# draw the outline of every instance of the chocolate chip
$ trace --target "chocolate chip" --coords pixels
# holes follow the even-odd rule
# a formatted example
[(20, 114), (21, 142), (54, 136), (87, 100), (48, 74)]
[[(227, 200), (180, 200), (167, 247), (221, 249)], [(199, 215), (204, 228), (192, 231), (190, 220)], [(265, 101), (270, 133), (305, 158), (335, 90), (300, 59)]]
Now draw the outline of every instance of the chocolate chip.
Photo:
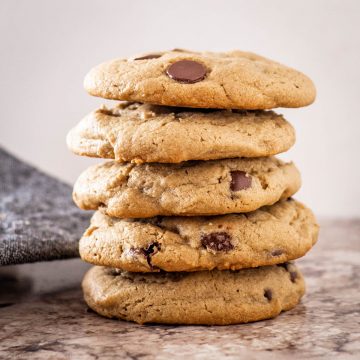
[(158, 252), (161, 248), (160, 244), (156, 241), (152, 243), (146, 248), (143, 248), (142, 251), (145, 256), (154, 255)]
[(295, 283), (297, 278), (298, 278), (298, 273), (296, 271), (292, 271), (290, 265), (291, 267), (291, 263), (286, 262), (286, 263), (276, 265), (285, 268), (285, 270), (289, 272), (291, 282)]
[(237, 191), (246, 189), (250, 187), (251, 187), (252, 180), (251, 176), (247, 175), (246, 172), (242, 171), (233, 171), (231, 172), (231, 176), (230, 189), (233, 191)]
[(207, 234), (203, 234), (201, 237), (201, 242), (202, 246), (208, 249), (215, 251), (224, 251), (226, 252), (233, 249), (234, 247), (231, 242), (231, 237), (228, 233), (224, 232), (212, 232), (214, 233)]
[(297, 272), (293, 271), (288, 272), (290, 273), (290, 278), (291, 282), (295, 283), (298, 276)]
[(271, 289), (265, 289), (264, 292), (264, 297), (268, 299), (270, 301), (271, 301), (273, 296), (272, 291)]
[(144, 255), (145, 256), (150, 267), (152, 267), (151, 261), (151, 257), (157, 253), (161, 248), (161, 245), (157, 242), (153, 242), (155, 243), (151, 243), (147, 248), (142, 248), (141, 250)]
[(283, 254), (283, 250), (279, 249), (276, 249), (272, 251), (271, 254), (273, 256), (279, 256)]
[(189, 60), (181, 60), (174, 63), (167, 68), (166, 72), (169, 77), (179, 82), (191, 84), (189, 83), (195, 83), (204, 79), (206, 75), (207, 71), (204, 65), (195, 61)]
[(146, 258), (147, 262), (152, 269), (153, 267), (151, 261), (151, 257), (157, 253), (159, 250), (160, 252), (161, 247), (160, 243), (156, 242), (149, 244), (148, 247), (144, 248), (130, 248), (129, 253), (130, 256), (137, 256), (142, 255)]
[(136, 60), (143, 60), (154, 59), (159, 58), (163, 55), (159, 54), (149, 54), (147, 55), (133, 59)]

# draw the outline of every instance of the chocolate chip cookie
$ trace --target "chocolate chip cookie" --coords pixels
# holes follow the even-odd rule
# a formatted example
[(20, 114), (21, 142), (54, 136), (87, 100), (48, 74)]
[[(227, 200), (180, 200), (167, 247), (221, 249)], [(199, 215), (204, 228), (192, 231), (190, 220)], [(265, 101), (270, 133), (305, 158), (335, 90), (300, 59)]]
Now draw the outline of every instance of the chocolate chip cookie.
[(108, 266), (134, 272), (156, 272), (162, 270), (170, 272), (187, 271), (237, 269), (276, 264), (301, 257), (315, 244), (318, 234), (318, 226), (312, 212), (299, 202), (291, 199), (278, 202), (271, 206), (261, 208), (251, 213), (206, 217), (159, 217), (144, 219), (118, 219), (107, 216), (100, 211), (96, 212), (91, 221), (91, 225), (80, 240), (80, 255), (83, 260), (96, 265)]
[(161, 215), (212, 215), (253, 211), (264, 205), (270, 205), (281, 199), (287, 198), (294, 194), (299, 188), (301, 183), (300, 174), (293, 163), (286, 163), (273, 157), (263, 158), (240, 158), (220, 160), (184, 162), (180, 164), (161, 164), (157, 163), (136, 165), (129, 163), (120, 163), (111, 161), (90, 167), (79, 177), (74, 187), (73, 197), (76, 204), (81, 208), (87, 210), (96, 210), (100, 208), (108, 215), (116, 217), (143, 218)]
[(133, 103), (121, 103), (112, 109), (102, 108), (91, 113), (82, 120), (67, 136), (68, 147), (76, 154), (138, 163), (147, 162), (176, 163), (191, 160), (206, 160), (239, 157), (251, 157), (268, 156), (283, 152), (289, 149), (295, 143), (295, 133), (293, 128), (282, 116), (270, 111), (220, 111), (173, 108)]
[(195, 52), (184, 50), (158, 52), (128, 59), (117, 59), (98, 65), (88, 73), (85, 79), (85, 88), (90, 94), (110, 99), (134, 101), (162, 105), (201, 108), (240, 109), (267, 109), (279, 107), (299, 107), (309, 105), (314, 101), (316, 93), (315, 88), (311, 80), (300, 72), (258, 55), (249, 52), (235, 51), (221, 53), (209, 52)]
[(82, 284), (85, 300), (91, 309), (106, 317), (122, 319), (139, 323), (191, 324), (220, 325), (244, 323), (276, 317), (283, 311), (290, 310), (299, 302), (305, 291), (305, 284), (302, 276), (295, 264), (286, 264), (236, 271), (206, 271), (191, 273), (163, 273), (150, 274), (132, 273), (101, 267), (94, 267), (86, 274)]

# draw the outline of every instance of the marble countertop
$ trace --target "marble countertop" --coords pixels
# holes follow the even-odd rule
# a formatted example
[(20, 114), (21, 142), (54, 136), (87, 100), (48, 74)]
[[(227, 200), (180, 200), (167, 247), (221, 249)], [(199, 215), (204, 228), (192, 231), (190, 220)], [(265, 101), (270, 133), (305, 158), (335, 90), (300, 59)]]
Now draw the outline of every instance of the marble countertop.
[(0, 268), (0, 359), (182, 359), (186, 358), (203, 359), (315, 359), (319, 358), (360, 359), (360, 220), (331, 220), (322, 221), (320, 240), (314, 249), (304, 258), (298, 261), (307, 282), (307, 294), (299, 306), (275, 319), (243, 325), (217, 327), (141, 325), (102, 318), (88, 309), (83, 300), (79, 282), (88, 266), (78, 259), (3, 267)]

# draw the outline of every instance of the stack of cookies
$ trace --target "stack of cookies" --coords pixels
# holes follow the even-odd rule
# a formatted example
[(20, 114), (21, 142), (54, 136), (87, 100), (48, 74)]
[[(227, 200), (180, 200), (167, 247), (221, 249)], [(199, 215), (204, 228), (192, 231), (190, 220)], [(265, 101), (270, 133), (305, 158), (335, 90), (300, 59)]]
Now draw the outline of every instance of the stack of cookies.
[(76, 154), (112, 160), (88, 168), (77, 180), (73, 194), (75, 202), (81, 209), (96, 210), (89, 227), (80, 241), (80, 253), (83, 260), (96, 265), (86, 275), (83, 282), (85, 300), (90, 307), (101, 315), (143, 323), (214, 324), (242, 323), (275, 317), (281, 312), (293, 308), (304, 294), (304, 280), (299, 270), (291, 261), (304, 255), (317, 241), (318, 226), (311, 210), (292, 198), (301, 185), (300, 173), (293, 163), (286, 163), (273, 156), (289, 149), (295, 142), (294, 128), (280, 115), (267, 109), (278, 107), (300, 107), (312, 103), (315, 97), (315, 89), (311, 80), (301, 73), (255, 54), (237, 51), (226, 53), (200, 53), (176, 49), (172, 51), (150, 54), (130, 59), (115, 60), (96, 66), (85, 78), (85, 89), (92, 95), (122, 101), (110, 109), (104, 106), (88, 115), (67, 135), (68, 147)]

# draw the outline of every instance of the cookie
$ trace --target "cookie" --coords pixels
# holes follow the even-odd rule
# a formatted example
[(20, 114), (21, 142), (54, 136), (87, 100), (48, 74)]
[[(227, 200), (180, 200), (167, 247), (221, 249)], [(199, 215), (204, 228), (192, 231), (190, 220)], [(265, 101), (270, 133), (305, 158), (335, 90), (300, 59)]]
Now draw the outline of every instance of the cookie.
[(264, 207), (250, 213), (205, 217), (159, 217), (144, 219), (123, 219), (111, 218), (99, 211), (94, 214), (90, 226), (81, 239), (79, 247), (81, 257), (84, 261), (97, 265), (108, 266), (134, 272), (156, 272), (163, 270), (168, 272), (237, 269), (277, 264), (301, 257), (316, 243), (318, 232), (318, 227), (312, 211), (293, 199), (281, 201), (269, 207)]
[(186, 162), (179, 164), (161, 164), (157, 163), (136, 165), (129, 163), (120, 163), (112, 161), (92, 166), (81, 175), (75, 184), (73, 194), (74, 201), (81, 208), (87, 210), (96, 210), (100, 207), (109, 216), (124, 218), (138, 218), (153, 217), (159, 215), (212, 215), (253, 211), (265, 205), (272, 205), (280, 199), (288, 198), (300, 188), (301, 182), (300, 174), (293, 163), (286, 163), (273, 157), (263, 158), (240, 158), (220, 160)]
[(278, 266), (272, 266), (236, 271), (207, 271), (191, 273), (161, 273), (151, 274), (131, 273), (104, 267), (94, 267), (88, 271), (82, 283), (85, 300), (91, 309), (103, 316), (137, 322), (138, 324), (150, 323), (220, 325), (244, 323), (276, 317), (283, 311), (290, 310), (299, 302), (305, 291), (305, 286), (303, 278), (300, 272), (294, 264), (283, 264)]
[(316, 91), (312, 81), (306, 76), (300, 72), (255, 54), (241, 51), (234, 51), (221, 53), (209, 52), (195, 52), (183, 50), (184, 51), (171, 51), (155, 53), (129, 59), (117, 59), (98, 65), (87, 74), (84, 84), (86, 90), (92, 95), (110, 99), (134, 101), (162, 105), (201, 108), (240, 109), (269, 109), (279, 107), (299, 107), (311, 104), (315, 100)]
[(239, 157), (253, 157), (268, 156), (283, 152), (289, 149), (295, 143), (295, 133), (293, 128), (282, 116), (270, 111), (219, 111), (173, 108), (141, 104), (122, 103), (110, 110), (104, 107), (89, 114), (73, 129), (69, 133), (67, 137), (68, 147), (76, 154), (102, 158), (115, 159), (122, 162), (134, 162), (138, 163), (147, 162), (176, 163), (191, 160), (206, 160)]

